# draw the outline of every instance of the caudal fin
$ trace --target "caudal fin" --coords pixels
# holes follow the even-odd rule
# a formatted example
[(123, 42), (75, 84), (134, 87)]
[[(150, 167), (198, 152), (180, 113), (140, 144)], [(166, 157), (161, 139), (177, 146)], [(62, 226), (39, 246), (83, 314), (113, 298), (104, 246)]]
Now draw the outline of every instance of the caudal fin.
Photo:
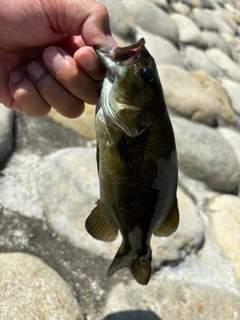
[(133, 276), (137, 282), (143, 285), (147, 285), (150, 279), (151, 275), (151, 253), (149, 258), (139, 257), (135, 259), (131, 257), (129, 253), (124, 252), (123, 247), (124, 246), (121, 246), (118, 251), (108, 270), (107, 275), (109, 277), (115, 272), (120, 269), (124, 267), (129, 267)]

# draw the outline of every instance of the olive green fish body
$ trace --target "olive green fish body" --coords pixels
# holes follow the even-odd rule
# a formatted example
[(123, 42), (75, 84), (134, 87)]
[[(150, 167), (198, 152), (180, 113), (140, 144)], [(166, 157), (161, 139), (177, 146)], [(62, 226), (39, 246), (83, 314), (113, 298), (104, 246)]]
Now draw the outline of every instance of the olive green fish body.
[(176, 197), (177, 179), (177, 158), (173, 130), (169, 119), (155, 62), (144, 46), (142, 38), (138, 43), (130, 47), (122, 48), (123, 52), (110, 52), (103, 49), (104, 55), (103, 62), (107, 68), (106, 76), (96, 114), (97, 157), (100, 186), (100, 199), (86, 222), (86, 227), (89, 233), (95, 238), (106, 241), (111, 241), (115, 239), (119, 229), (122, 236), (122, 243), (108, 271), (109, 276), (118, 269), (125, 266), (130, 268), (133, 275), (140, 284), (147, 284), (151, 274), (151, 252), (150, 241), (153, 233), (158, 236), (165, 236), (171, 234), (178, 226), (178, 213)]

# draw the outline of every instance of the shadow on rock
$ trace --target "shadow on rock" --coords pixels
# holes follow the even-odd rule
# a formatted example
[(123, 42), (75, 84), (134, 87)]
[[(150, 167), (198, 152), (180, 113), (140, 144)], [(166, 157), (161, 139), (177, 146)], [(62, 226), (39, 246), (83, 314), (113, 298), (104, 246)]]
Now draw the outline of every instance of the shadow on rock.
[(131, 311), (124, 311), (111, 314), (105, 317), (103, 320), (161, 320), (161, 318), (151, 311), (139, 310), (133, 310)]

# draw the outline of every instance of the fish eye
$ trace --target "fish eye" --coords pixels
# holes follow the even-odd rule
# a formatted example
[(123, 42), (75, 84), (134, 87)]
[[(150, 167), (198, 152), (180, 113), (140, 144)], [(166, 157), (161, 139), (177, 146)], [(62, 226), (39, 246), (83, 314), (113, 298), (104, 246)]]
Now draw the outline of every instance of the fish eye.
[(153, 72), (149, 69), (148, 68), (144, 68), (142, 69), (140, 74), (143, 81), (148, 84), (152, 82), (154, 80), (154, 76)]

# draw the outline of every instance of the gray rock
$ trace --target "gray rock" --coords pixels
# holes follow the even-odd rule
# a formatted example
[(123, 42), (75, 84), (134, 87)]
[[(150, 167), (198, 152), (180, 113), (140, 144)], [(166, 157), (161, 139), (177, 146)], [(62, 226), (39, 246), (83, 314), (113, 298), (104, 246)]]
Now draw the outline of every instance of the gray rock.
[(14, 140), (13, 137), (13, 130), (14, 116), (14, 112), (9, 109), (8, 109), (3, 105), (0, 102), (0, 170), (4, 166), (10, 155), (13, 149)]
[(227, 79), (223, 79), (221, 82), (222, 85), (226, 91), (231, 102), (231, 105), (233, 109), (236, 113), (240, 114), (240, 103), (239, 105), (240, 97), (240, 84), (234, 81), (229, 80)]
[(209, 201), (207, 205), (207, 211), (208, 209), (212, 226), (212, 230), (216, 237), (218, 243), (225, 255), (230, 261), (234, 271), (236, 277), (240, 284), (240, 259), (239, 255), (240, 249), (240, 198), (235, 196), (227, 195), (219, 195)]
[(206, 52), (207, 57), (211, 60), (213, 64), (219, 68), (223, 73), (226, 76), (230, 79), (240, 82), (240, 69), (237, 65), (237, 64), (232, 61), (226, 54), (219, 49), (215, 48), (211, 48), (210, 50), (209, 48)]
[(221, 34), (228, 34), (234, 36), (238, 31), (238, 27), (236, 23), (230, 18), (222, 8), (218, 7), (217, 10), (208, 11), (212, 18), (216, 23), (218, 27), (218, 32)]
[(197, 80), (193, 77), (187, 72), (177, 67), (165, 65), (158, 68), (160, 77), (162, 84), (166, 102), (167, 106), (174, 111), (182, 115), (195, 121), (205, 123), (211, 125), (215, 125), (218, 112), (218, 105), (204, 90)]
[(139, 38), (144, 37), (146, 42), (146, 46), (151, 55), (153, 56), (157, 65), (161, 65), (166, 64), (174, 65), (184, 69), (182, 58), (180, 53), (176, 48), (171, 42), (161, 37), (145, 31), (144, 29), (138, 27), (137, 30), (137, 38)]
[(68, 148), (60, 150), (45, 157), (39, 168), (38, 185), (39, 194), (45, 213), (47, 220), (54, 231), (60, 235), (66, 237), (71, 244), (77, 247), (87, 250), (92, 253), (96, 254), (108, 259), (113, 258), (120, 244), (120, 235), (117, 241), (110, 243), (105, 243), (92, 238), (85, 229), (85, 221), (88, 216), (94, 207), (96, 202), (99, 198), (99, 184), (97, 171), (96, 152), (96, 148)]
[(240, 133), (229, 128), (221, 127), (217, 129), (219, 130), (218, 131), (225, 140), (227, 141), (234, 151), (237, 158), (239, 162), (239, 166), (240, 164)]
[(153, 264), (154, 268), (159, 268), (160, 265), (167, 262), (177, 262), (181, 261), (187, 257), (190, 253), (197, 252), (202, 246), (204, 242), (204, 226), (202, 220), (198, 214), (196, 205), (190, 197), (179, 187), (177, 193), (180, 216), (180, 222), (177, 231), (172, 234), (171, 236), (164, 238), (153, 237), (152, 240), (153, 260)]
[(217, 31), (218, 29), (218, 27), (216, 23), (211, 17), (209, 13), (199, 8), (195, 8), (192, 10), (192, 14), (194, 19), (197, 23), (200, 29), (206, 30)]
[(38, 258), (24, 253), (0, 253), (0, 301), (1, 319), (16, 319), (20, 320), (31, 319), (67, 319), (78, 320), (82, 319), (79, 306), (68, 285), (57, 273)]
[(233, 55), (231, 49), (228, 44), (222, 36), (215, 32), (207, 31), (203, 31), (202, 34), (209, 47), (214, 47), (219, 49), (222, 51), (232, 59), (233, 57)]
[(14, 153), (7, 165), (2, 176), (0, 176), (0, 204), (12, 211), (16, 211), (25, 216), (38, 218), (39, 219), (43, 219), (43, 208), (39, 200), (36, 182), (35, 178), (38, 164), (39, 160), (39, 156), (32, 153), (27, 149), (19, 153)]
[(111, 31), (124, 39), (130, 41), (128, 42), (133, 42), (135, 38), (135, 27), (133, 18), (131, 13), (127, 11), (125, 7), (122, 3), (121, 1), (101, 0), (97, 1), (105, 5), (109, 13)]
[[(225, 289), (209, 285), (205, 286), (191, 280), (193, 274), (189, 273), (182, 274), (178, 279), (172, 272), (170, 276), (164, 272), (164, 277), (150, 282), (147, 287), (140, 287), (136, 283), (119, 284), (114, 288), (110, 292), (104, 312), (106, 316), (105, 320), (136, 320), (140, 319), (149, 320), (171, 320), (175, 319), (182, 320), (199, 320), (203, 319), (234, 320), (240, 316), (240, 295), (230, 289)], [(130, 310), (124, 312), (123, 310)]]
[(178, 41), (178, 32), (177, 27), (175, 23), (164, 11), (157, 7), (153, 4), (144, 0), (140, 0), (136, 1), (132, 0), (124, 0), (123, 3), (126, 8), (132, 15), (134, 19), (136, 25), (139, 26), (147, 31), (160, 36), (169, 40), (176, 44)]
[(214, 77), (218, 77), (220, 73), (219, 72), (219, 71), (212, 63), (208, 58), (203, 50), (201, 50), (193, 46), (187, 46), (184, 52), (185, 62), (186, 64), (190, 70), (203, 70)]
[(173, 8), (173, 12), (175, 12), (185, 16), (188, 16), (191, 12), (191, 11), (190, 7), (185, 4), (181, 2), (172, 2), (171, 5), (172, 10)]
[(203, 37), (202, 36), (200, 31), (196, 24), (189, 18), (180, 14), (175, 13), (171, 15), (171, 17), (175, 22), (178, 28), (179, 37), (179, 41), (183, 43), (184, 44), (191, 44), (201, 48), (207, 48), (207, 44)]
[(226, 92), (223, 87), (218, 81), (211, 77), (203, 71), (197, 71), (193, 73), (193, 75), (201, 84), (208, 94), (216, 101), (218, 101), (219, 105), (219, 119), (219, 123), (221, 119), (229, 123), (234, 124), (236, 123), (236, 118), (234, 113), (231, 107), (230, 101)]
[(221, 136), (217, 131), (202, 124), (193, 123), (187, 119), (179, 118), (172, 118), (173, 127), (174, 127), (176, 141), (177, 145), (178, 157), (180, 168), (191, 177), (205, 182), (212, 188), (219, 191), (232, 192), (238, 186), (239, 182), (240, 170), (238, 161), (234, 152), (230, 146)]
[(168, 11), (169, 8), (167, 0), (146, 0), (149, 2), (164, 10), (164, 11)]

